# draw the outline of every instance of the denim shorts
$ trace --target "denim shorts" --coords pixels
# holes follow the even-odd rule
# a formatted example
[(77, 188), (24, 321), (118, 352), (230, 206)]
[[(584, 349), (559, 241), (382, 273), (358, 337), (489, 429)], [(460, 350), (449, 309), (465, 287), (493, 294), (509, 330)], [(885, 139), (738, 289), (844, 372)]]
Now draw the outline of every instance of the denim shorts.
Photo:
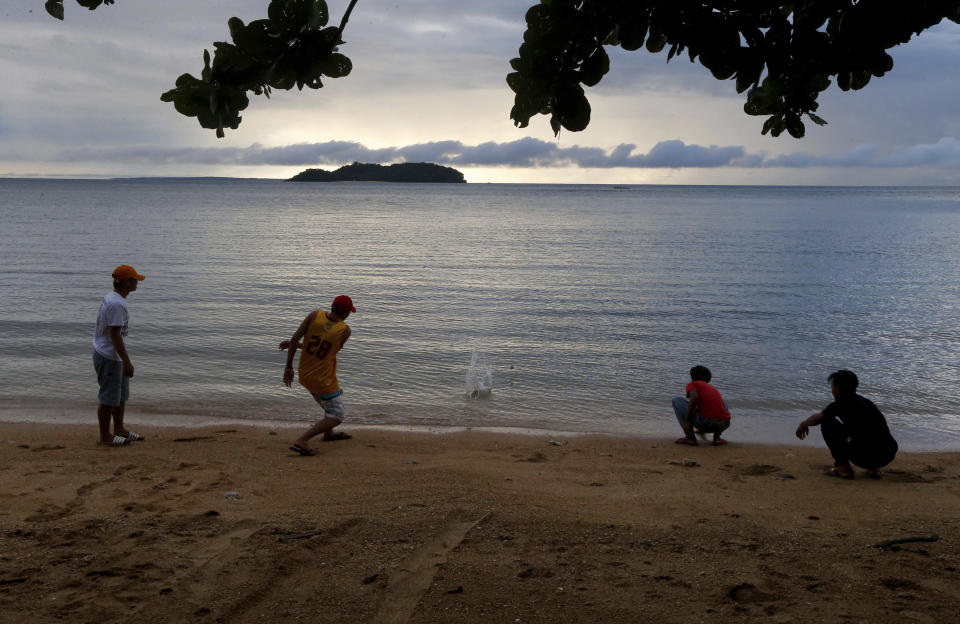
[(315, 400), (324, 410), (325, 417), (334, 419), (342, 422), (344, 418), (344, 410), (341, 396), (343, 391), (338, 391), (334, 393), (322, 395), (311, 393)]
[(703, 418), (698, 415), (700, 414), (695, 414), (693, 421), (694, 430), (698, 430), (704, 433), (712, 433), (719, 434), (725, 431), (730, 425), (730, 420), (718, 420)]
[[(704, 433), (712, 433), (719, 434), (726, 430), (730, 425), (730, 420), (716, 420), (701, 417), (696, 410), (692, 416), (692, 425), (694, 429)], [(681, 426), (685, 426), (685, 417), (690, 402), (684, 397), (675, 397), (672, 402), (676, 417)]]
[(101, 405), (110, 406), (115, 406), (123, 404), (129, 400), (129, 378), (122, 375), (122, 362), (108, 358), (95, 351), (93, 355), (93, 362), (99, 385), (98, 401)]

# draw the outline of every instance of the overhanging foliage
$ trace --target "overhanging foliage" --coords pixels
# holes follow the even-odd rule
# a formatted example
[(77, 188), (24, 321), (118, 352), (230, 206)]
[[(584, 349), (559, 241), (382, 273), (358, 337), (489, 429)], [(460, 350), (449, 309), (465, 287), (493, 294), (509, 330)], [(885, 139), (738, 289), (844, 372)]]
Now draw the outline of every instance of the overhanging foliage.
[[(797, 139), (805, 135), (804, 116), (820, 126), (827, 122), (816, 114), (819, 94), (835, 83), (844, 91), (864, 88), (873, 77), (881, 77), (894, 66), (888, 50), (946, 19), (960, 23), (960, 0), (916, 0), (908, 4), (891, 0), (708, 0), (542, 0), (526, 12), (527, 30), (506, 82), (516, 95), (510, 116), (518, 127), (526, 127), (533, 115), (548, 115), (553, 132), (583, 130), (589, 125), (591, 110), (583, 87), (596, 87), (610, 68), (606, 46), (668, 54), (667, 61), (685, 53), (692, 63), (698, 61), (718, 80), (734, 80), (737, 93), (746, 93), (745, 113), (765, 117), (761, 133), (779, 136), (785, 130)], [(325, 0), (270, 0), (266, 18), (245, 24), (235, 16), (228, 21), (232, 42), (215, 42), (213, 60), (206, 50), (200, 79), (184, 73), (161, 99), (223, 137), (225, 126), (236, 130), (241, 120), (239, 113), (249, 105), (248, 92), (269, 96), (271, 89), (321, 88), (321, 77), (338, 78), (351, 73), (351, 61), (337, 51), (345, 25), (358, 0), (351, 0), (338, 28), (327, 26), (329, 14)], [(61, 20), (64, 15), (63, 0), (46, 0), (46, 11)], [(77, 0), (78, 4), (92, 10), (115, 0)]]
[(549, 115), (553, 132), (583, 130), (590, 122), (590, 108), (583, 87), (597, 85), (610, 68), (605, 46), (618, 46), (633, 52), (644, 47), (653, 54), (667, 50), (667, 61), (685, 52), (691, 61), (699, 61), (718, 80), (735, 80), (737, 93), (746, 92), (745, 113), (768, 116), (761, 131), (778, 137), (784, 130), (796, 138), (804, 136), (803, 115), (821, 126), (827, 122), (815, 114), (819, 94), (830, 86), (833, 78), (842, 90), (861, 89), (874, 77), (881, 77), (894, 66), (887, 50), (947, 18), (960, 24), (960, 3), (956, 0), (921, 0), (907, 4), (890, 0), (798, 0), (793, 2), (754, 0), (543, 0), (526, 13), (527, 28), (518, 58), (510, 60), (514, 71), (506, 79), (516, 96), (511, 118), (523, 128), (534, 114)]

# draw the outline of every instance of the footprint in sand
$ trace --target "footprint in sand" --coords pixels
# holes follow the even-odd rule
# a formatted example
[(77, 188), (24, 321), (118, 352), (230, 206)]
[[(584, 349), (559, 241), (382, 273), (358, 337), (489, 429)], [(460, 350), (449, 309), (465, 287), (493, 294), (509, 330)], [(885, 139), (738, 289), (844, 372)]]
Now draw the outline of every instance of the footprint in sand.
[(747, 582), (732, 586), (727, 593), (728, 598), (738, 603), (759, 603), (774, 602), (782, 599), (780, 594), (771, 589), (762, 589), (751, 583)]
[(114, 472), (114, 476), (120, 476), (138, 467), (133, 464), (127, 464), (129, 465), (124, 465), (117, 468)]
[(548, 568), (540, 567), (528, 567), (521, 571), (517, 576), (519, 578), (549, 578), (554, 576), (554, 572)]
[(898, 470), (889, 470), (887, 471), (881, 471), (882, 479), (887, 481), (901, 483), (927, 483), (944, 478), (942, 477), (927, 478), (921, 475), (906, 471)]
[(761, 476), (783, 471), (783, 468), (774, 465), (760, 464), (755, 464), (739, 469), (738, 474), (745, 476)]
[(535, 452), (532, 456), (524, 459), (520, 459), (516, 462), (523, 462), (538, 463), (547, 461), (547, 457), (543, 453), (539, 452)]

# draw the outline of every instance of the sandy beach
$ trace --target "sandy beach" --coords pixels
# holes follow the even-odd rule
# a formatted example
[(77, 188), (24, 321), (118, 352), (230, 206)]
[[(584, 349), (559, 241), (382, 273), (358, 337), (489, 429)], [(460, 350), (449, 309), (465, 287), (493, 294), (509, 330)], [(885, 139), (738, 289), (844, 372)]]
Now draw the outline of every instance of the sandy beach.
[[(819, 622), (954, 622), (960, 605), (960, 453), (901, 454), (878, 482), (863, 476), (848, 482), (825, 475), (830, 462), (825, 448), (747, 445), (680, 447), (666, 440), (480, 433), (433, 434), (358, 429), (353, 440), (316, 444), (317, 457), (299, 457), (287, 449), (296, 431), (238, 427), (135, 428), (148, 439), (125, 448), (98, 448), (95, 427), (0, 423), (0, 622), (509, 622)], [(881, 541), (934, 536), (939, 539), (876, 547)]]

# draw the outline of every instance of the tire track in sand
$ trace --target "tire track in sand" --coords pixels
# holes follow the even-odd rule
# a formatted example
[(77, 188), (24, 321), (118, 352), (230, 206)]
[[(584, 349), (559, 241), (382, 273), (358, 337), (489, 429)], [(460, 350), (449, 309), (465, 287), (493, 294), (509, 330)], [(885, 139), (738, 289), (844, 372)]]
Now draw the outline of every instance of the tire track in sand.
[(380, 610), (371, 620), (372, 624), (403, 624), (408, 622), (421, 598), (431, 585), (439, 567), (446, 563), (448, 554), (458, 546), (472, 528), (490, 516), (490, 512), (476, 519), (465, 518), (462, 512), (455, 512), (448, 517), (446, 524), (439, 534), (405, 559), (397, 573), (391, 576)]

